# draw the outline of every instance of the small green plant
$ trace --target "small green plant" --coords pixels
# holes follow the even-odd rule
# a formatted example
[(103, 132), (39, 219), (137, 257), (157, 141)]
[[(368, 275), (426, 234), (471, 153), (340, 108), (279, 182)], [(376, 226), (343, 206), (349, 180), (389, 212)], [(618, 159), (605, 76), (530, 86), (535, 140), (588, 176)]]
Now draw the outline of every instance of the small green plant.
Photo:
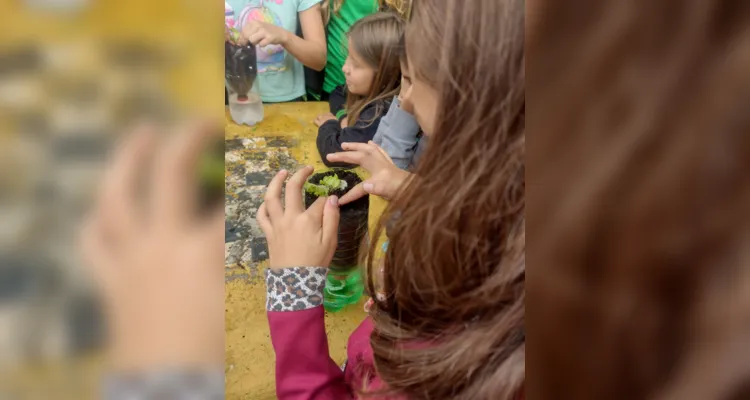
[(313, 184), (309, 182), (305, 183), (304, 188), (305, 191), (318, 197), (323, 197), (327, 196), (332, 192), (338, 190), (344, 190), (347, 186), (347, 182), (338, 178), (336, 174), (324, 177), (319, 184)]

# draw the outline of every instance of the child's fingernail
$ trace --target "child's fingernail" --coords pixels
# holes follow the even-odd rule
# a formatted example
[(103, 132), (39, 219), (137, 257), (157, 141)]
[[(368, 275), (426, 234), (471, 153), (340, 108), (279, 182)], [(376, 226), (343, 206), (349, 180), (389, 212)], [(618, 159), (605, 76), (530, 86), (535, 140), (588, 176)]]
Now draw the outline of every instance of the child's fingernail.
[(369, 193), (370, 193), (373, 191), (374, 187), (375, 186), (371, 183), (364, 183), (363, 186), (364, 190)]
[(338, 206), (338, 200), (337, 196), (330, 196), (328, 199), (329, 204), (333, 206)]

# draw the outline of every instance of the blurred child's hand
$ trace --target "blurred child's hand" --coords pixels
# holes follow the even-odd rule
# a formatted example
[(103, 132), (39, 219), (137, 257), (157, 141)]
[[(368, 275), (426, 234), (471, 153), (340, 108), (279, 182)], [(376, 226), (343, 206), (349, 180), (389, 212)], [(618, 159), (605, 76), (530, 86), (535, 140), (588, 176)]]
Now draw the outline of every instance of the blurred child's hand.
[[(131, 135), (117, 153), (110, 171), (106, 174), (98, 202), (81, 235), (83, 255), (92, 269), (94, 280), (101, 294), (109, 330), (112, 361), (115, 369), (141, 371), (168, 368), (214, 367), (223, 363), (224, 351), (223, 309), (224, 295), (224, 213), (223, 204), (216, 206), (208, 216), (200, 210), (198, 169), (200, 160), (210, 142), (223, 132), (219, 127), (205, 124), (191, 127), (159, 143), (157, 133), (146, 127)], [(146, 171), (144, 166), (152, 164), (155, 170)]]
[(342, 197), (338, 202), (342, 205), (352, 202), (368, 194), (376, 195), (389, 200), (394, 197), (401, 185), (409, 179), (412, 174), (397, 167), (385, 151), (370, 140), (367, 144), (359, 143), (343, 143), (342, 148), (348, 151), (337, 153), (328, 154), (327, 159), (332, 162), (342, 162), (361, 166), (371, 174), (370, 178), (359, 184)]
[(317, 117), (314, 122), (317, 127), (319, 127), (326, 123), (327, 121), (332, 120), (337, 120), (337, 118), (331, 113), (325, 113), (327, 114), (322, 114)]
[(309, 176), (313, 172), (313, 168), (308, 166), (297, 172), (286, 185), (284, 206), (281, 199), (283, 182), (289, 173), (283, 170), (276, 175), (269, 185), (264, 200), (257, 213), (257, 220), (267, 239), (269, 251), (269, 267), (276, 270), (290, 267), (311, 266), (329, 266), (336, 248), (339, 217), (338, 200), (335, 196), (319, 198), (309, 209), (305, 210), (302, 194), (303, 186)]
[(278, 26), (264, 22), (254, 20), (247, 23), (242, 30), (239, 42), (240, 45), (245, 45), (249, 42), (256, 46), (279, 45), (285, 46), (289, 38), (292, 33)]

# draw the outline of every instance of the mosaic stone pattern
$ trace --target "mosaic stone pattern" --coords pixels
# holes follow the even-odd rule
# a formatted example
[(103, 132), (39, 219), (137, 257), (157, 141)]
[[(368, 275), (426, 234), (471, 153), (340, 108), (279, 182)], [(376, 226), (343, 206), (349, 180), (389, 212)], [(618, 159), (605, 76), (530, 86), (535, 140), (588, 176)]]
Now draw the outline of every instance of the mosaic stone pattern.
[(227, 282), (238, 278), (254, 280), (261, 277), (262, 263), (268, 259), (267, 242), (255, 219), (257, 210), (262, 203), (267, 185), (279, 170), (295, 171), (303, 165), (312, 165), (319, 169), (323, 167), (315, 146), (317, 129), (312, 122), (316, 116), (327, 111), (327, 103), (309, 103), (276, 104), (265, 106), (265, 120), (253, 127), (235, 124), (227, 111), (225, 130), (225, 157), (226, 179), (225, 202), (225, 264)]

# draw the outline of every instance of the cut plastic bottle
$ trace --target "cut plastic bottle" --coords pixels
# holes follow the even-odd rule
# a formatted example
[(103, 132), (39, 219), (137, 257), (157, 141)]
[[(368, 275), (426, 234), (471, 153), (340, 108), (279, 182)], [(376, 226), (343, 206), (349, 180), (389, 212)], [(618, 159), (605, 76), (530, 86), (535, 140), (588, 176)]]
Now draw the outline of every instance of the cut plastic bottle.
[(230, 42), (225, 42), (225, 75), (231, 119), (236, 123), (252, 126), (262, 121), (264, 116), (263, 105), (260, 95), (260, 90), (257, 78), (257, 58), (255, 45), (250, 44), (243, 46)]

